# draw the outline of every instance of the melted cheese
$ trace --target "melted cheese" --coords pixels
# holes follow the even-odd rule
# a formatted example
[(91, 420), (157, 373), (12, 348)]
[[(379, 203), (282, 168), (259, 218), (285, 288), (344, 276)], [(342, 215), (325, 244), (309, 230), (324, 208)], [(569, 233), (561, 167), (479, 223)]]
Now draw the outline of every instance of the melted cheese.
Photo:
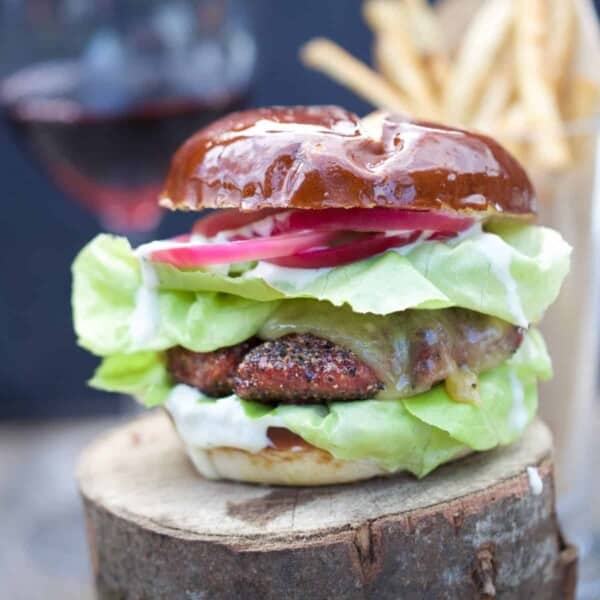
[[(476, 374), (492, 368), (508, 357), (494, 347), (494, 342), (511, 326), (495, 318), (460, 309), (443, 309), (435, 311), (410, 310), (385, 316), (355, 313), (348, 307), (335, 307), (329, 303), (310, 300), (294, 300), (283, 303), (261, 328), (258, 334), (261, 339), (275, 339), (291, 333), (310, 333), (331, 341), (340, 346), (352, 350), (364, 362), (370, 366), (386, 387), (379, 395), (379, 399), (409, 397), (432, 388), (426, 373), (420, 378), (415, 376), (415, 365), (418, 361), (422, 372), (431, 367), (432, 374), (442, 375), (439, 381), (454, 372), (455, 390), (461, 389), (456, 400), (477, 403)], [(454, 356), (466, 354), (458, 346), (466, 348), (471, 356), (470, 370), (464, 365), (457, 365)]]

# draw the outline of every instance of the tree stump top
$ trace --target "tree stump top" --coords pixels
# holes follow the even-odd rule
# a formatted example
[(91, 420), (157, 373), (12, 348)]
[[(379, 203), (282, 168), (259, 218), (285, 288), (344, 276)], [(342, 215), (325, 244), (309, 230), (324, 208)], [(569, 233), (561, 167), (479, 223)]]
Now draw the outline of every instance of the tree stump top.
[(521, 441), (509, 447), (475, 455), (444, 466), (420, 482), (408, 474), (340, 486), (313, 488), (278, 488), (204, 480), (195, 472), (165, 414), (156, 412), (106, 434), (86, 449), (79, 464), (79, 481), (84, 500), (93, 568), (98, 595), (101, 599), (209, 598), (213, 600), (274, 600), (289, 599), (333, 600), (494, 599), (566, 600), (574, 597), (577, 557), (575, 549), (564, 545), (556, 520), (550, 434), (544, 424), (536, 420)]
[(347, 485), (316, 488), (271, 488), (263, 486), (204, 480), (194, 471), (166, 415), (154, 413), (103, 435), (85, 451), (80, 462), (78, 475), (83, 496), (117, 515), (155, 528), (168, 529), (170, 535), (185, 538), (204, 538), (225, 537), (252, 545), (252, 538), (259, 536), (261, 547), (268, 540), (297, 537), (302, 539), (389, 515), (408, 513), (466, 498), (465, 510), (478, 512), (487, 496), (477, 494), (495, 486), (495, 494), (503, 494), (502, 482), (512, 480), (506, 494), (530, 494), (530, 482), (526, 467), (537, 467), (543, 480), (550, 470), (551, 435), (543, 423), (536, 421), (522, 440), (511, 446), (472, 456), (442, 467), (424, 479), (418, 480), (408, 474)]

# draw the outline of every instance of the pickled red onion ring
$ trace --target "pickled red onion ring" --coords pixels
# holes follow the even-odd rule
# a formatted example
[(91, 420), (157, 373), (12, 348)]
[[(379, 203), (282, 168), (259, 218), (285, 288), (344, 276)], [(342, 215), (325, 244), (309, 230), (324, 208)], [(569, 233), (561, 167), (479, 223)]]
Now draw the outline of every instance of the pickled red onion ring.
[(458, 233), (470, 227), (475, 220), (471, 218), (430, 211), (417, 211), (389, 208), (364, 208), (337, 209), (301, 210), (268, 209), (244, 213), (234, 209), (219, 211), (197, 221), (192, 230), (209, 238), (224, 231), (235, 233), (244, 233), (243, 237), (261, 237), (260, 230), (267, 230), (272, 235), (297, 232), (305, 230), (371, 232), (426, 230), (436, 232)]
[(173, 247), (156, 250), (150, 254), (150, 259), (154, 262), (166, 263), (179, 268), (192, 268), (206, 265), (223, 264), (260, 260), (292, 255), (307, 249), (327, 245), (337, 234), (333, 232), (304, 232), (300, 233), (279, 235), (266, 238), (256, 238), (248, 240), (213, 244), (200, 244), (178, 245)]
[(193, 233), (202, 235), (208, 238), (213, 237), (223, 231), (235, 230), (250, 224), (264, 219), (282, 211), (279, 209), (265, 209), (256, 211), (244, 212), (237, 209), (223, 209), (225, 210), (214, 211), (208, 215), (197, 220), (193, 227)]
[(378, 234), (329, 248), (322, 248), (305, 250), (290, 256), (286, 256), (269, 259), (265, 261), (283, 267), (308, 269), (340, 266), (368, 258), (391, 248), (401, 247), (417, 241), (421, 234), (420, 230), (402, 235), (386, 236), (382, 234)]
[(416, 211), (388, 208), (357, 208), (353, 209), (295, 210), (275, 220), (273, 234), (286, 233), (303, 230), (328, 230), (363, 232), (409, 231), (424, 230), (435, 232), (450, 232), (455, 233), (463, 231), (471, 226), (475, 220), (471, 218), (429, 211)]

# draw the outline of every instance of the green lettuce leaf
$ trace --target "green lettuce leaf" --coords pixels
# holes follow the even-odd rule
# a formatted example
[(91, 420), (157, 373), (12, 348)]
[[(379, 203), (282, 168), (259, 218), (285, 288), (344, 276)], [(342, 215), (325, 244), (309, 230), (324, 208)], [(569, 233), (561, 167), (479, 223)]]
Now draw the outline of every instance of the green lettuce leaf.
[[(312, 444), (328, 451), (338, 458), (372, 460), (389, 471), (405, 469), (420, 477), (469, 449), (479, 451), (510, 443), (517, 439), (534, 417), (537, 403), (536, 378), (548, 378), (551, 374), (550, 361), (542, 338), (538, 331), (530, 330), (517, 353), (504, 364), (480, 376), (481, 406), (473, 406), (452, 402), (441, 385), (427, 392), (406, 400), (371, 400), (332, 404), (328, 406), (278, 406), (272, 409), (256, 403), (242, 402), (247, 419), (257, 419), (269, 415), (279, 416), (288, 428)], [(132, 356), (116, 355), (105, 359), (91, 382), (94, 386), (107, 390), (133, 394), (148, 406), (155, 406), (166, 402), (173, 385), (159, 353), (140, 353)], [(199, 401), (219, 402), (207, 398), (198, 393)]]
[(131, 325), (136, 305), (136, 298), (142, 285), (140, 267), (126, 239), (107, 235), (100, 235), (84, 248), (75, 261), (73, 267), (73, 290), (72, 297), (74, 324), (80, 345), (98, 355), (127, 354), (141, 351), (162, 350), (179, 345), (201, 353), (240, 343), (254, 335), (277, 306), (278, 302), (258, 302), (241, 297), (215, 292), (172, 291), (162, 290), (157, 294), (158, 308), (157, 329), (150, 338), (137, 343), (131, 333)]
[(357, 313), (388, 314), (409, 309), (432, 309), (458, 306), (494, 316), (524, 326), (539, 320), (545, 310), (555, 299), (569, 268), (570, 247), (557, 232), (546, 228), (520, 223), (492, 225), (490, 230), (452, 241), (418, 244), (403, 253), (391, 251), (378, 256), (342, 267), (309, 271), (276, 267), (261, 263), (237, 277), (200, 270), (180, 270), (168, 265), (158, 265), (157, 270), (161, 285), (166, 289), (220, 291), (260, 301), (282, 298), (309, 298), (328, 301), (337, 306), (347, 304)]
[(90, 386), (101, 390), (132, 395), (148, 407), (154, 407), (164, 404), (173, 387), (173, 382), (160, 355), (155, 352), (141, 352), (133, 354), (125, 355), (116, 354), (104, 359), (89, 382)]
[(387, 471), (407, 470), (418, 476), (423, 476), (441, 464), (450, 460), (465, 450), (465, 444), (452, 438), (449, 434), (414, 417), (405, 407), (402, 401), (384, 401), (370, 400), (365, 401), (331, 404), (327, 410), (313, 406), (278, 406), (274, 412), (283, 418), (286, 427), (313, 445), (328, 451), (339, 459), (372, 460)]
[(327, 301), (336, 306), (348, 305), (354, 312), (384, 315), (408, 309), (431, 309), (460, 306), (522, 325), (537, 321), (553, 301), (568, 270), (570, 249), (557, 232), (540, 227), (520, 224), (502, 224), (489, 231), (446, 243), (438, 242), (417, 245), (403, 254), (393, 251), (343, 267), (315, 270), (286, 269), (261, 262), (240, 274), (216, 272), (198, 269), (180, 270), (168, 265), (155, 266), (159, 282), (157, 297), (159, 317), (156, 329), (147, 339), (136, 339), (131, 333), (131, 325), (142, 285), (140, 267), (126, 239), (105, 235), (98, 236), (82, 250), (73, 265), (73, 307), (75, 328), (80, 345), (101, 356), (163, 349), (179, 344), (196, 351), (208, 351), (240, 342), (256, 333), (282, 299), (307, 298)]
[(533, 419), (537, 410), (537, 379), (549, 379), (552, 375), (551, 362), (541, 335), (538, 330), (531, 330), (527, 335), (520, 349), (506, 363), (495, 369), (479, 376), (479, 389), (482, 402), (480, 406), (458, 403), (450, 401), (443, 387), (439, 386), (426, 393), (406, 399), (404, 403), (408, 411), (421, 421), (445, 431), (454, 439), (464, 443), (473, 449), (481, 451), (512, 442), (520, 433), (525, 425)]

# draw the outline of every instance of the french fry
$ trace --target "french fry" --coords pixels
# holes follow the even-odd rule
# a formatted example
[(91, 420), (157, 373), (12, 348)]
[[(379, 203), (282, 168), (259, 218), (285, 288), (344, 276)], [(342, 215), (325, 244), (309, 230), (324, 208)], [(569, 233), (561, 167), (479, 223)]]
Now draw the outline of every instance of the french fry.
[(506, 109), (497, 122), (497, 126), (503, 133), (504, 137), (522, 141), (528, 138), (529, 124), (527, 110), (520, 102), (514, 102)]
[(431, 81), (426, 70), (409, 38), (401, 34), (393, 36), (389, 33), (384, 33), (378, 39), (378, 60), (387, 76), (397, 85), (402, 88), (419, 108), (420, 115), (431, 119), (440, 118), (440, 113)]
[(436, 98), (441, 98), (450, 76), (451, 69), (444, 35), (441, 29), (435, 12), (425, 0), (405, 0), (406, 13), (410, 23), (410, 30), (414, 42), (420, 50), (425, 67), (433, 84)]
[(422, 54), (428, 55), (433, 54), (441, 54), (445, 55), (447, 51), (444, 36), (441, 30), (436, 16), (433, 10), (425, 0), (404, 0), (405, 9), (406, 15), (410, 23), (410, 29), (415, 43), (419, 48)]
[(391, 0), (367, 0), (362, 7), (363, 18), (376, 35), (386, 32), (394, 34), (405, 30), (404, 24), (408, 21), (408, 13), (403, 2)]
[(449, 60), (446, 56), (439, 54), (431, 54), (424, 57), (424, 62), (427, 69), (428, 70), (436, 92), (436, 96), (440, 102), (444, 95), (447, 85), (451, 78), (452, 70), (452, 66)]
[(448, 83), (444, 99), (445, 111), (451, 122), (462, 124), (467, 122), (474, 103), (489, 73), (500, 50), (507, 40), (513, 23), (513, 14), (511, 2), (507, 0), (488, 0), (481, 7), (474, 17), (459, 48), (452, 76)]
[(525, 163), (529, 159), (528, 155), (530, 150), (529, 125), (527, 111), (523, 105), (516, 101), (506, 109), (503, 114), (499, 116), (495, 124), (496, 137), (501, 144), (519, 160)]
[(439, 25), (440, 30), (444, 33), (445, 46), (450, 55), (454, 55), (459, 47), (469, 26), (473, 16), (481, 8), (482, 0), (437, 0), (434, 5), (434, 9)]
[(519, 92), (528, 116), (530, 128), (536, 135), (533, 158), (542, 166), (552, 170), (566, 168), (571, 160), (569, 148), (564, 136), (562, 121), (557, 99), (552, 86), (545, 76), (545, 49), (549, 28), (548, 0), (514, 0), (516, 29), (515, 30), (515, 67)]
[(561, 91), (569, 72), (569, 66), (572, 61), (576, 29), (576, 15), (573, 0), (550, 0), (549, 25), (549, 31), (545, 62), (548, 80), (556, 91)]
[(567, 121), (578, 121), (590, 119), (597, 115), (600, 110), (600, 88), (596, 82), (581, 76), (577, 76), (572, 80), (569, 83), (562, 106), (563, 113)]
[(589, 148), (596, 135), (596, 126), (593, 122), (600, 114), (600, 90), (597, 83), (584, 77), (578, 76), (571, 80), (568, 84), (563, 102), (563, 113), (568, 124), (568, 139), (574, 161), (585, 156), (590, 152)]
[(575, 53), (572, 67), (574, 72), (600, 83), (600, 73), (598, 66), (600, 59), (600, 26), (593, 0), (574, 0), (576, 12), (577, 32), (577, 40), (575, 44)]
[(320, 71), (328, 75), (333, 79), (374, 105), (394, 111), (409, 114), (415, 114), (408, 100), (392, 85), (362, 62), (354, 57), (338, 45), (324, 38), (315, 38), (304, 45), (300, 51), (300, 57), (305, 65)]
[(478, 105), (469, 124), (474, 128), (489, 134), (493, 134), (498, 125), (501, 115), (506, 111), (514, 91), (514, 81), (512, 75), (512, 63), (511, 58), (507, 53), (500, 61), (496, 71), (490, 76), (487, 84), (484, 89)]
[[(577, 156), (583, 152), (583, 141), (592, 142), (591, 118), (600, 116), (600, 31), (591, 0), (438, 0), (432, 9), (425, 0), (364, 0), (363, 15), (374, 34), (373, 52), (377, 73), (328, 40), (313, 40), (302, 50), (304, 62), (326, 73), (378, 107), (392, 109), (420, 118), (426, 118), (479, 130), (495, 137), (530, 168), (549, 177), (553, 172), (570, 167)], [(374, 129), (381, 126), (382, 114), (378, 112), (365, 118), (363, 127)]]
[(409, 20), (409, 14), (404, 3), (387, 0), (370, 0), (363, 5), (363, 13), (370, 26), (376, 34), (377, 38), (375, 49), (378, 63), (385, 74), (394, 84), (403, 89), (419, 108), (420, 115), (427, 118), (440, 118), (440, 113), (432, 83), (425, 67), (419, 55), (419, 51), (413, 41)]
[(406, 89), (406, 84), (402, 76), (401, 70), (397, 68), (396, 62), (394, 58), (394, 54), (389, 45), (389, 36), (377, 35), (374, 41), (372, 51), (374, 63), (377, 71), (381, 73), (387, 80), (402, 90)]

